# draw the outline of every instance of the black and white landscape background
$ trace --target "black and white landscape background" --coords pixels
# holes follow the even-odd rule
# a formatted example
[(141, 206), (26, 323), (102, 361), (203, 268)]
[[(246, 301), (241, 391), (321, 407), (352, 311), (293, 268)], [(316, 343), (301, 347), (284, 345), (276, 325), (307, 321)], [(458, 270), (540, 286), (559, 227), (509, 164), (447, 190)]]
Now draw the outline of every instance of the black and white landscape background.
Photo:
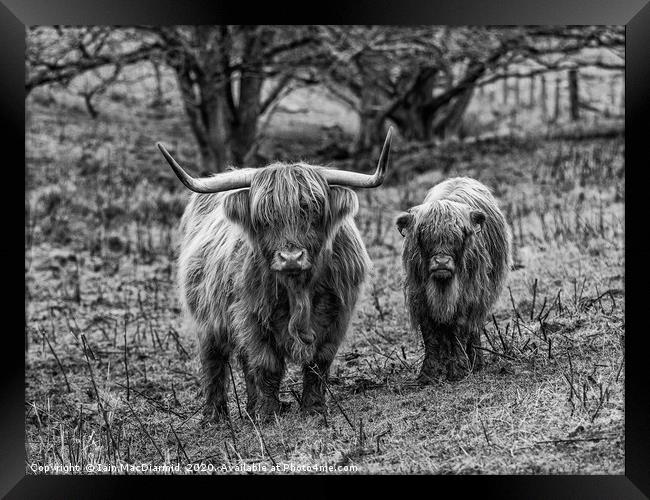
[[(447, 27), (443, 26), (265, 26), (77, 27), (43, 26), (28, 28), (26, 68), (25, 349), (27, 473), (231, 473), (252, 472), (343, 473), (616, 474), (624, 473), (624, 26)], [(388, 177), (382, 188), (358, 192), (360, 208), (356, 221), (375, 267), (329, 375), (327, 417), (305, 417), (298, 411), (301, 383), (298, 367), (290, 366), (281, 391), (291, 409), (268, 424), (255, 424), (241, 414), (245, 391), (239, 368), (233, 363), (229, 424), (210, 424), (202, 420), (196, 337), (182, 328), (176, 281), (177, 229), (189, 195), (154, 147), (162, 140), (193, 175), (205, 175), (232, 166), (260, 167), (275, 161), (299, 161), (364, 172), (373, 170), (389, 125), (395, 130)], [(393, 223), (398, 213), (421, 202), (430, 186), (453, 176), (470, 176), (486, 184), (496, 196), (513, 232), (514, 270), (480, 338), (487, 365), (457, 382), (420, 387), (414, 381), (424, 353), (420, 336), (409, 327), (402, 289), (401, 238)]]

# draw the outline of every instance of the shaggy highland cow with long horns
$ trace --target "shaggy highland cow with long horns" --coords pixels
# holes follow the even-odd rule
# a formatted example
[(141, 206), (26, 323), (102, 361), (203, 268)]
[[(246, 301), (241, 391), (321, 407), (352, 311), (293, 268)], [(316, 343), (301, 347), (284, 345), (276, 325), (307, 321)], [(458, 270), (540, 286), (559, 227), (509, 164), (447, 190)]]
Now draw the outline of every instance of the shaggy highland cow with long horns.
[(189, 189), (202, 194), (193, 194), (182, 218), (178, 277), (181, 291), (181, 303), (188, 326), (199, 335), (202, 384), (208, 416), (217, 420), (227, 415), (227, 391), (231, 353), (238, 358), (245, 377), (249, 413), (267, 417), (280, 411), (279, 390), (287, 359), (301, 363), (303, 371), (302, 409), (307, 412), (324, 412), (326, 383), (330, 366), (344, 336), (370, 263), (367, 253), (353, 218), (358, 209), (357, 195), (347, 187), (374, 188), (383, 182), (388, 162), (391, 134), (389, 130), (374, 176), (301, 164), (275, 163), (264, 168), (232, 170), (202, 179), (191, 178), (161, 145), (157, 145), (176, 174)]
[(487, 316), (503, 288), (511, 263), (511, 235), (509, 227), (494, 198), (486, 186), (471, 178), (453, 178), (440, 183), (429, 190), (423, 202), (397, 217), (397, 227), (405, 238), (402, 259), (405, 272), (404, 291), (412, 325), (423, 334), (425, 356), (418, 378), (419, 382), (425, 384), (442, 377), (452, 380), (460, 379), (470, 367), (480, 368), (482, 364), (480, 345), (480, 331)]

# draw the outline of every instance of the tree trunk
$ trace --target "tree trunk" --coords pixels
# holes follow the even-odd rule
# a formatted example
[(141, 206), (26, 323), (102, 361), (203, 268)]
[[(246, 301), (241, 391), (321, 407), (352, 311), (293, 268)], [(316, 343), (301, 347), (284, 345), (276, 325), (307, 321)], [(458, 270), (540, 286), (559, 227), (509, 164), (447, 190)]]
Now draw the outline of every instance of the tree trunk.
[(383, 120), (375, 113), (366, 111), (361, 113), (360, 116), (359, 133), (357, 137), (354, 149), (356, 155), (362, 155), (370, 153), (382, 141), (382, 128)]
[(429, 141), (433, 136), (433, 121), (436, 113), (412, 103), (409, 105), (404, 105), (397, 108), (390, 114), (390, 118), (395, 122), (403, 137), (408, 140), (421, 141)]
[(569, 80), (570, 114), (572, 122), (579, 120), (579, 90), (578, 73), (577, 69), (574, 68), (569, 70), (568, 74)]
[(220, 172), (232, 166), (239, 167), (247, 166), (257, 140), (258, 124), (262, 110), (261, 97), (262, 87), (265, 79), (262, 54), (273, 33), (259, 26), (240, 27), (242, 40), (239, 71), (233, 69), (229, 48), (233, 42), (228, 27), (220, 26), (218, 34), (210, 26), (200, 26), (195, 33), (203, 47), (218, 40), (218, 48), (207, 49), (170, 65), (175, 71), (186, 114), (199, 149), (201, 174)]
[(625, 85), (624, 80), (623, 83), (619, 86), (621, 87), (620, 102), (619, 108), (624, 114), (625, 110)]
[(405, 138), (423, 141), (430, 141), (434, 135), (447, 135), (458, 131), (462, 122), (462, 117), (468, 106), (473, 95), (476, 83), (485, 72), (502, 54), (503, 48), (490, 55), (486, 60), (475, 62), (469, 66), (464, 76), (458, 81), (450, 86), (443, 92), (435, 96), (433, 94), (434, 85), (438, 68), (426, 68), (422, 69), (403, 97), (393, 103), (386, 112), (386, 117), (394, 121)]
[(554, 114), (553, 119), (556, 123), (560, 119), (561, 107), (561, 79), (559, 75), (555, 79), (555, 91), (554, 110)]
[(429, 141), (435, 137), (446, 137), (459, 132), (462, 124), (462, 118), (471, 101), (477, 80), (485, 73), (487, 67), (496, 59), (496, 55), (492, 55), (487, 61), (478, 62), (470, 66), (462, 79), (440, 94), (433, 96), (433, 87), (436, 68), (429, 68), (421, 74), (411, 90), (402, 101), (386, 115), (394, 121), (405, 138), (420, 141)]
[(260, 99), (263, 80), (259, 73), (251, 71), (251, 74), (243, 74), (239, 82), (239, 102), (236, 106), (232, 97), (233, 87), (238, 83), (229, 78), (226, 82), (193, 80), (189, 74), (178, 75), (185, 110), (189, 118), (190, 125), (198, 145), (201, 161), (201, 174), (220, 172), (231, 166), (241, 167), (246, 165), (257, 137), (257, 128), (260, 112)]
[[(473, 87), (470, 88), (461, 94), (447, 106), (444, 114), (440, 119), (436, 120), (433, 131), (435, 136), (443, 138), (462, 135), (462, 131), (463, 119), (465, 112), (471, 101), (474, 91)], [(442, 113), (438, 113), (440, 116)]]
[(227, 108), (226, 104), (222, 98), (217, 97), (213, 99), (210, 98), (201, 109), (201, 114), (205, 129), (205, 146), (201, 148), (202, 162), (203, 173), (219, 172), (224, 170), (235, 163), (233, 151), (233, 142), (232, 118), (231, 113)]
[(226, 141), (223, 135), (223, 126), (221, 133), (217, 133), (216, 128), (223, 119), (216, 116), (224, 114), (219, 109), (219, 102), (213, 90), (210, 94), (196, 79), (194, 72), (184, 66), (174, 67), (185, 111), (199, 150), (201, 174), (222, 171), (227, 161)]
[[(373, 88), (371, 81), (366, 80), (362, 86), (360, 95), (359, 132), (355, 142), (354, 150), (354, 154), (358, 157), (370, 154), (382, 144), (383, 139), (382, 134), (385, 117), (380, 111), (380, 106), (379, 97), (377, 89)], [(365, 80), (367, 75), (363, 75)], [(396, 125), (400, 128), (400, 123)]]
[(613, 75), (609, 80), (609, 89), (610, 105), (614, 108), (615, 108), (617, 103), (616, 100), (616, 79)]
[(442, 104), (436, 107), (419, 105), (402, 106), (394, 110), (390, 117), (398, 127), (403, 137), (410, 140), (419, 141), (429, 141), (435, 137), (443, 138), (458, 135), (461, 131), (464, 114), (471, 101), (475, 89), (471, 86), (448, 103)]
[(260, 115), (260, 99), (263, 79), (258, 75), (245, 75), (241, 77), (239, 103), (237, 109), (238, 113), (232, 125), (231, 138), (231, 147), (233, 159), (237, 166), (245, 166), (249, 161), (249, 153), (253, 152), (257, 137), (257, 128)]
[[(245, 66), (241, 73), (239, 81), (239, 98), (230, 123), (231, 127), (231, 150), (233, 159), (238, 167), (245, 166), (250, 160), (250, 156), (254, 153), (257, 137), (259, 119), (262, 111), (261, 102), (261, 97), (264, 80), (264, 68), (261, 53), (270, 42), (272, 37), (271, 33), (257, 26), (250, 26), (245, 28), (245, 37), (242, 58), (245, 62)], [(229, 87), (230, 96), (233, 96), (233, 89)], [(233, 97), (226, 96), (231, 102)]]
[(403, 136), (407, 139), (421, 141), (429, 141), (433, 136), (433, 123), (439, 108), (429, 106), (434, 99), (433, 94), (434, 85), (438, 72), (438, 68), (423, 68), (417, 75), (411, 90), (403, 100), (389, 112), (388, 116), (395, 122)]
[(533, 108), (535, 103), (536, 80), (535, 75), (531, 75), (529, 81), (529, 97), (528, 104), (529, 108)]
[(514, 94), (515, 104), (518, 108), (520, 104), (520, 79), (516, 76), (514, 79)]
[(540, 85), (541, 83), (540, 96), (540, 101), (541, 105), (542, 117), (543, 121), (548, 121), (548, 112), (547, 103), (548, 97), (547, 93), (546, 76), (541, 74)]

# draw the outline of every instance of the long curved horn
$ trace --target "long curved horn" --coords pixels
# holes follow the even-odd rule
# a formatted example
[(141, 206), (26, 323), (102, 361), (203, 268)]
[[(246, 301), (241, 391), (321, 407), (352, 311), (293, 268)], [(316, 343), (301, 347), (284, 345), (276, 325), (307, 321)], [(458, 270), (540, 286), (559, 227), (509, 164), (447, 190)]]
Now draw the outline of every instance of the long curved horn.
[(214, 193), (242, 188), (250, 187), (254, 172), (252, 169), (246, 169), (230, 171), (214, 175), (210, 177), (198, 178), (191, 177), (174, 159), (171, 155), (161, 143), (157, 141), (157, 146), (177, 176), (186, 187), (195, 192), (200, 193)]
[(364, 188), (373, 188), (382, 184), (384, 180), (387, 169), (392, 137), (393, 127), (391, 126), (388, 131), (380, 156), (375, 173), (371, 175), (341, 170), (324, 169), (323, 174), (329, 185), (335, 185)]

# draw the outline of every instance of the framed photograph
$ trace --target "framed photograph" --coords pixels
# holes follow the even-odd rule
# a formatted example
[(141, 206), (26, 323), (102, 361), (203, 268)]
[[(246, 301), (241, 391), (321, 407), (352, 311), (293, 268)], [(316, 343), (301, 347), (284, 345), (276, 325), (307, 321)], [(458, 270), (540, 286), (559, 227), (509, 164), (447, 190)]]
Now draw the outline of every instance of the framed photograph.
[(491, 5), (469, 1), (377, 3), (327, 8), (318, 24), (291, 23), (270, 11), (264, 25), (225, 24), (247, 18), (228, 4), (161, 2), (27, 2), (4, 0), (0, 8), (3, 77), (2, 108), (7, 119), (5, 144), (25, 166), (24, 327), (7, 329), (0, 493), (10, 498), (116, 496), (130, 475), (169, 491), (166, 477), (195, 476), (191, 481), (247, 481), (282, 476), (282, 489), (363, 479), (383, 488), (384, 478), (432, 489), (443, 483), (465, 493), (474, 488), (497, 498), (646, 498), (650, 493), (647, 376), (643, 327), (636, 324), (646, 293), (631, 291), (644, 264), (631, 251), (645, 246), (639, 224), (629, 225), (629, 214), (643, 214), (640, 174), (647, 163), (642, 148), (648, 118), (650, 7), (642, 0), (619, 2), (513, 2)]

